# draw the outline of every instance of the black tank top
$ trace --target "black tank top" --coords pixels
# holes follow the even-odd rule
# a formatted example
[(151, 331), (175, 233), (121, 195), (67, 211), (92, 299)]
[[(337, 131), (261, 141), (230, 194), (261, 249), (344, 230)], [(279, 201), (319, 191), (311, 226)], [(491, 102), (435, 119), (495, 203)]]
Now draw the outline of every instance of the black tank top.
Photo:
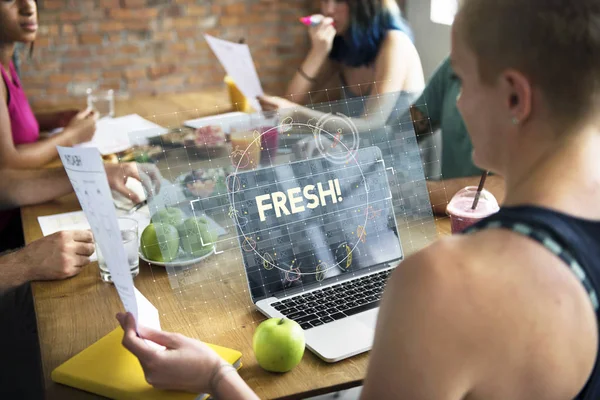
[[(552, 210), (530, 206), (503, 208), (496, 214), (480, 222), (463, 232), (469, 234), (480, 230), (494, 228), (504, 228), (529, 237), (538, 242), (555, 254), (565, 263), (584, 286), (593, 305), (598, 323), (600, 336), (600, 319), (598, 295), (600, 288), (600, 221), (593, 221), (572, 217)], [(600, 399), (600, 366), (597, 354), (594, 368), (588, 381), (575, 400), (595, 400)]]

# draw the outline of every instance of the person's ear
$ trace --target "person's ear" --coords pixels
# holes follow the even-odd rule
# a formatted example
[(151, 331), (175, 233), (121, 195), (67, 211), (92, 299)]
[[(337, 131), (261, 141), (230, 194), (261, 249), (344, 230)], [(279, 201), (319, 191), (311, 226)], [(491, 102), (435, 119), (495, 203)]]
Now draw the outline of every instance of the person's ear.
[(521, 73), (515, 70), (508, 70), (502, 74), (501, 81), (502, 87), (506, 101), (506, 106), (512, 122), (515, 125), (519, 125), (525, 122), (530, 117), (532, 109), (532, 89), (530, 81)]

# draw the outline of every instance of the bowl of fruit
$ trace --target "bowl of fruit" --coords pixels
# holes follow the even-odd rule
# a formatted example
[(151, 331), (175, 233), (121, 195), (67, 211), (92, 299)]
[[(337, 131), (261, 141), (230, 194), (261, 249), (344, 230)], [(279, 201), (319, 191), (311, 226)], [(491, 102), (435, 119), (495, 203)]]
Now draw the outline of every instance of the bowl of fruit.
[(180, 208), (168, 207), (157, 212), (152, 216), (150, 224), (143, 230), (140, 240), (139, 256), (143, 260), (154, 265), (165, 266), (186, 266), (195, 264), (212, 255), (215, 251), (215, 247), (218, 236), (217, 230), (205, 216), (187, 216)]

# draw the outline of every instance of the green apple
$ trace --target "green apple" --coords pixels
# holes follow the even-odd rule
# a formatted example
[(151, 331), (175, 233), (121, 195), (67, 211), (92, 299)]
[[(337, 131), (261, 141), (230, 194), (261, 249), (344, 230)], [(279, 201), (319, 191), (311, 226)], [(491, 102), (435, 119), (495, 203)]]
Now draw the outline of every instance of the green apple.
[(152, 216), (151, 220), (153, 223), (157, 223), (168, 224), (176, 227), (183, 223), (185, 216), (182, 210), (178, 208), (167, 207), (158, 211)]
[(270, 318), (260, 324), (255, 331), (253, 338), (253, 349), (257, 360), (260, 366), (264, 369), (271, 372), (287, 372), (291, 370), (299, 364), (303, 356), (305, 349), (305, 338), (304, 331), (298, 323), (289, 319), (283, 318)]
[(218, 236), (215, 231), (211, 229), (207, 219), (203, 217), (191, 217), (178, 227), (179, 234), (182, 248), (188, 253), (196, 257), (200, 257), (211, 252), (214, 247), (214, 244), (218, 238)]
[(148, 260), (160, 262), (171, 261), (176, 258), (179, 250), (179, 234), (175, 226), (167, 224), (157, 223), (150, 223), (144, 230), (141, 236), (141, 252)]

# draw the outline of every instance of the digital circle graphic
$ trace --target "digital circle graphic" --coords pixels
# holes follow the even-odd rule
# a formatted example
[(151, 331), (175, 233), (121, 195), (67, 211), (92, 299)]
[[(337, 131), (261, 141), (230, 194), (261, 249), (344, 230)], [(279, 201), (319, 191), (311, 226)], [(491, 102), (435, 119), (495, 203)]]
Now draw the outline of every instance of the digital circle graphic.
[[(333, 114), (329, 113), (322, 116), (316, 123), (313, 129), (315, 144), (320, 154), (333, 164), (347, 164), (353, 157), (359, 148), (359, 134), (357, 128), (349, 117), (339, 113)], [(351, 143), (347, 144), (343, 142), (344, 138), (352, 137)]]
[[(321, 155), (331, 163), (336, 165), (347, 164), (353, 161), (358, 168), (365, 186), (366, 200), (364, 207), (369, 208), (369, 188), (363, 171), (356, 157), (359, 146), (358, 131), (349, 118), (341, 114), (326, 114), (317, 121), (315, 125), (296, 122), (290, 117), (286, 117), (281, 124), (262, 133), (256, 131), (253, 137), (253, 141), (249, 143), (247, 149), (235, 149), (241, 161), (234, 165), (235, 169), (227, 178), (227, 187), (231, 197), (231, 206), (235, 211), (235, 194), (244, 190), (238, 176), (238, 170), (245, 167), (242, 161), (249, 148), (261, 140), (261, 136), (275, 129), (279, 132), (288, 132), (295, 127), (311, 129), (318, 144), (321, 137), (335, 138), (337, 134), (342, 135), (344, 128), (335, 128), (332, 133), (326, 130), (328, 123), (342, 121), (352, 135), (352, 148), (343, 141), (338, 139), (335, 146), (340, 148), (335, 152), (330, 152), (317, 146)], [(238, 218), (233, 218), (241, 233), (242, 251), (247, 252), (254, 252), (262, 261), (264, 269), (269, 270), (275, 268), (285, 274), (285, 280), (289, 282), (295, 281), (303, 275), (316, 275), (317, 279), (324, 280), (326, 271), (338, 267), (347, 271), (352, 263), (352, 255), (361, 241), (360, 235), (354, 243), (344, 242), (345, 255), (338, 261), (331, 266), (321, 262), (313, 272), (302, 272), (300, 268), (286, 265), (288, 269), (278, 265), (269, 253), (261, 254), (257, 249), (257, 244), (251, 234), (244, 232), (244, 227), (239, 223)], [(361, 226), (367, 226), (368, 213), (364, 213), (365, 220)]]

